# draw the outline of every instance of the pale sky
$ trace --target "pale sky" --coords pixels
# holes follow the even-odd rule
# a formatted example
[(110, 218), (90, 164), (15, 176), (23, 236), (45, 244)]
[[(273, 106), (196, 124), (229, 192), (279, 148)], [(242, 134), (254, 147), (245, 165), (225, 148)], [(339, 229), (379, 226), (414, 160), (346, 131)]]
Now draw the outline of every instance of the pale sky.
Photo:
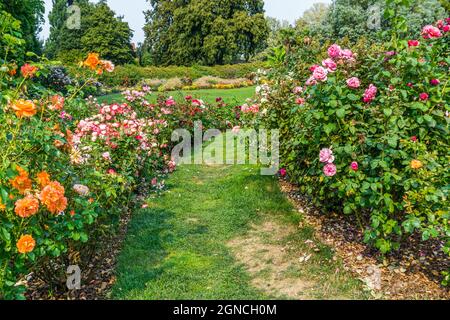
[[(125, 20), (129, 23), (130, 27), (134, 30), (134, 35), (133, 42), (142, 42), (144, 39), (144, 33), (142, 29), (145, 22), (143, 11), (149, 9), (149, 3), (144, 0), (107, 0), (109, 6), (115, 11), (117, 15), (123, 15)], [(327, 3), (331, 3), (331, 0), (265, 0), (266, 16), (274, 17), (283, 20), (287, 20), (292, 23), (301, 16), (303, 12), (312, 6), (312, 4), (319, 2)], [(45, 39), (48, 37), (49, 31), (48, 23), (45, 24), (41, 37)], [(52, 6), (52, 0), (45, 0), (46, 6), (46, 17)], [(96, 0), (92, 2), (97, 2)]]

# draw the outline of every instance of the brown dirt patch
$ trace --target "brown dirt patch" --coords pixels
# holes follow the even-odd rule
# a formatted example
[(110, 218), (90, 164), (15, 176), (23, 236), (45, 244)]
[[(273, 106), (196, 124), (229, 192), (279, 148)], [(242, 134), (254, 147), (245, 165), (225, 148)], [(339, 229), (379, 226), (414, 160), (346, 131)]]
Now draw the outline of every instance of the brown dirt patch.
[(287, 271), (292, 267), (298, 267), (300, 263), (299, 259), (292, 258), (288, 254), (287, 248), (281, 244), (281, 241), (296, 231), (294, 227), (282, 226), (272, 221), (257, 225), (253, 225), (251, 230), (247, 235), (233, 240), (228, 243), (238, 261), (244, 265), (252, 277), (252, 284), (257, 288), (265, 292), (270, 295), (300, 300), (310, 299), (307, 293), (309, 289), (314, 288), (314, 283), (300, 278), (292, 278), (287, 275)]
[(395, 254), (382, 258), (379, 253), (363, 243), (363, 232), (357, 227), (357, 223), (354, 218), (331, 213), (326, 215), (310, 203), (307, 198), (299, 193), (298, 188), (286, 181), (280, 180), (281, 189), (287, 196), (296, 209), (305, 217), (305, 222), (314, 228), (316, 238), (333, 248), (343, 261), (345, 270), (349, 271), (364, 282), (371, 291), (374, 298), (396, 300), (419, 299), (431, 299), (450, 300), (450, 290), (439, 285), (439, 271), (450, 267), (450, 261), (434, 243), (430, 242), (424, 243), (412, 237), (409, 243), (407, 243)]

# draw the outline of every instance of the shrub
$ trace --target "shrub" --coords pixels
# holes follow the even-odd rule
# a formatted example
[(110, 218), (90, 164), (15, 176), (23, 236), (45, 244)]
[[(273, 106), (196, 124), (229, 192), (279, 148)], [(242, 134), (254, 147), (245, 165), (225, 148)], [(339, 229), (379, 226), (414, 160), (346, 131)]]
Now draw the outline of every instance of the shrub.
[[(426, 27), (423, 31), (424, 39), (417, 41), (400, 40), (393, 42), (394, 47), (385, 52), (382, 44), (361, 55), (357, 55), (336, 45), (331, 46), (327, 53), (316, 55), (316, 64), (308, 69), (299, 61), (301, 73), (285, 75), (286, 68), (276, 74), (270, 87), (260, 87), (259, 117), (245, 116), (250, 123), (279, 128), (281, 133), (281, 159), (287, 173), (314, 202), (327, 210), (357, 215), (361, 228), (365, 228), (365, 240), (384, 253), (397, 249), (408, 236), (419, 233), (424, 241), (434, 238), (442, 241), (444, 251), (450, 255), (450, 241), (448, 196), (450, 176), (447, 168), (450, 159), (448, 137), (450, 104), (449, 67), (449, 27), (444, 27), (445, 23), (440, 22), (441, 31), (435, 27)], [(308, 79), (305, 85), (297, 79)]]
[(124, 87), (131, 87), (137, 85), (141, 79), (159, 79), (182, 78), (186, 78), (194, 80), (206, 76), (214, 76), (227, 79), (247, 77), (251, 77), (256, 70), (265, 66), (262, 62), (255, 63), (228, 65), (209, 67), (202, 66), (184, 67), (179, 66), (161, 67), (140, 67), (133, 65), (120, 66), (116, 68), (116, 72), (109, 74), (104, 74), (101, 78), (101, 82), (104, 82), (106, 86), (115, 87), (119, 86)]

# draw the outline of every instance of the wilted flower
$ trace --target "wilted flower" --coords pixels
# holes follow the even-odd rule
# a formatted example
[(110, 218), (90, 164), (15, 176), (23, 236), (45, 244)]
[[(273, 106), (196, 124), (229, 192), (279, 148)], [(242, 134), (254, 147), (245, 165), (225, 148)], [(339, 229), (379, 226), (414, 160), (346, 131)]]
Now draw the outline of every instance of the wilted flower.
[(79, 184), (75, 184), (73, 187), (73, 190), (78, 194), (81, 196), (85, 197), (89, 195), (90, 191), (90, 190), (87, 186)]

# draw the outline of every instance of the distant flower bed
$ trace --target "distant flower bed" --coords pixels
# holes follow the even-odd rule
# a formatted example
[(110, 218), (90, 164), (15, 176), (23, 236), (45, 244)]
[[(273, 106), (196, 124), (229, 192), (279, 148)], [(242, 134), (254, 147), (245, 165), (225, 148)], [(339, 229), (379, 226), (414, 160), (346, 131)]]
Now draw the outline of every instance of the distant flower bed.
[[(258, 112), (246, 114), (248, 123), (279, 128), (281, 133), (281, 152), (283, 168), (280, 174), (299, 184), (302, 191), (311, 196), (315, 203), (332, 212), (338, 211), (348, 215), (356, 215), (361, 226), (365, 231), (365, 240), (373, 245), (383, 253), (398, 249), (404, 239), (413, 234), (420, 234), (422, 240), (437, 239), (446, 253), (450, 255), (450, 214), (448, 202), (450, 174), (448, 167), (449, 163), (450, 61), (450, 19), (439, 21), (435, 26), (425, 26), (422, 31), (423, 39), (411, 39), (399, 40), (395, 48), (386, 52), (378, 52), (382, 45), (360, 57), (349, 49), (345, 49), (336, 44), (329, 47), (327, 57), (300, 75), (275, 73), (269, 86), (259, 87)], [(309, 51), (308, 42), (304, 50)]]

